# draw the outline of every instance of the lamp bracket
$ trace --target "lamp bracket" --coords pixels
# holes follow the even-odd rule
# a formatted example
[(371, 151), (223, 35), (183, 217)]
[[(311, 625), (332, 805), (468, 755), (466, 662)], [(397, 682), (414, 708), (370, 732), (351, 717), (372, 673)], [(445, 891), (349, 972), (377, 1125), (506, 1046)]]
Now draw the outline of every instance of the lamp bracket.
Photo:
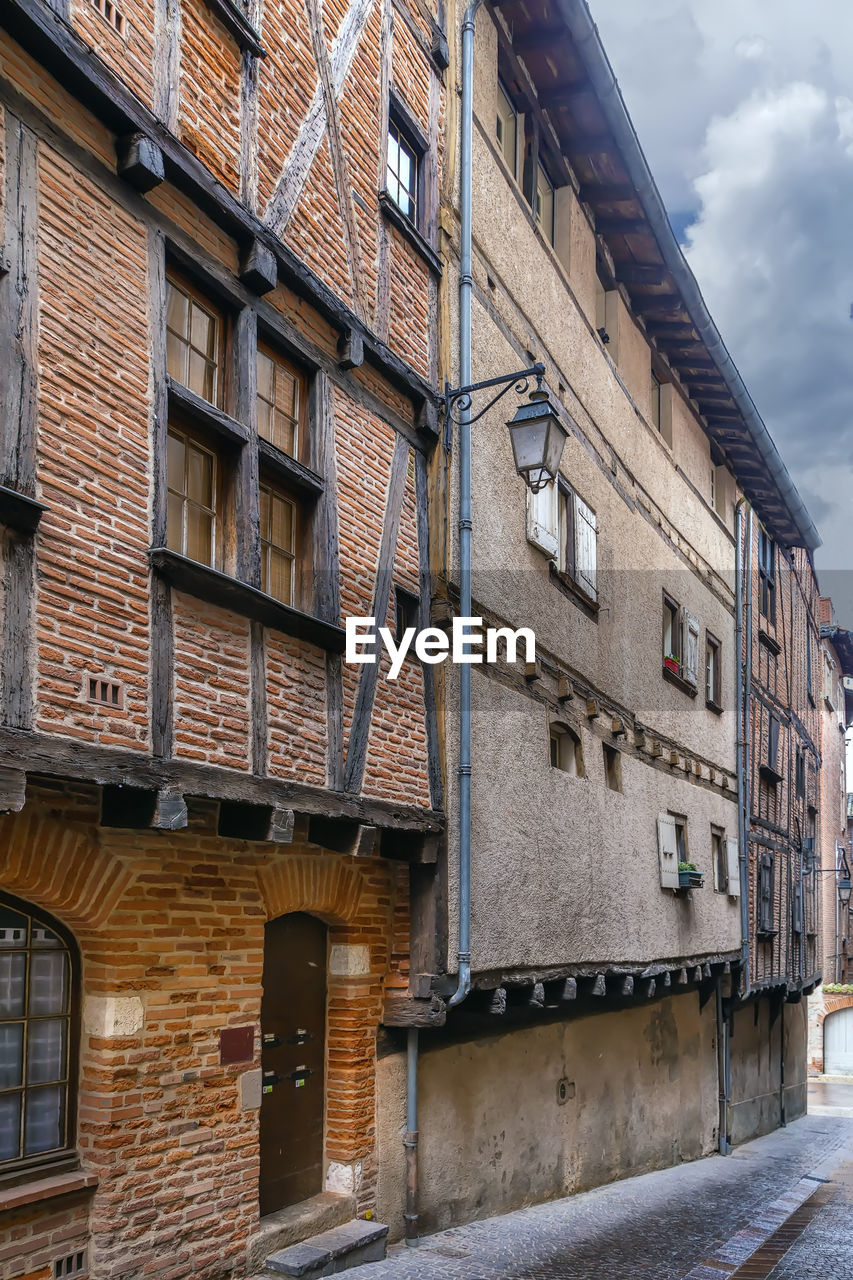
[[(528, 389), (531, 377), (536, 377), (539, 390), (546, 370), (543, 363), (538, 362), (531, 367), (505, 375), (452, 389), (448, 381), (445, 386), (444, 403), (445, 424), (444, 445), (446, 452), (450, 453), (452, 438), (452, 426), (475, 423), (508, 392), (513, 384), (518, 395), (523, 395)], [(473, 417), (468, 417), (473, 401), (473, 394), (492, 387), (502, 387)], [(455, 409), (461, 416), (454, 416)]]

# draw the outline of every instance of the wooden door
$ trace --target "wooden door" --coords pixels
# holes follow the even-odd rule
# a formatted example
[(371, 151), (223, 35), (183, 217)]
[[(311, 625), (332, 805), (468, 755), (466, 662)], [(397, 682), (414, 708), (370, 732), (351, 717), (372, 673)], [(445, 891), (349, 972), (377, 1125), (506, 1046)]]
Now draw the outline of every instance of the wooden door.
[(322, 922), (308, 915), (295, 913), (277, 918), (266, 925), (261, 1013), (263, 1090), (260, 1117), (260, 1213), (264, 1216), (322, 1191), (323, 1157), (327, 929)]
[(824, 1022), (824, 1073), (828, 1075), (853, 1075), (853, 1008), (846, 1008), (827, 1015)]

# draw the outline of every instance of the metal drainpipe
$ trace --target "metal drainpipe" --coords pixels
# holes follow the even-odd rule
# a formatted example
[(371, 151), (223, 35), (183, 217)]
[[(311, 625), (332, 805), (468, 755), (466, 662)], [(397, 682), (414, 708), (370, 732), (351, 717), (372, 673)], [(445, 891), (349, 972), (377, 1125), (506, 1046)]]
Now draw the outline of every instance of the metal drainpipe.
[(718, 977), (716, 988), (716, 1015), (718, 1058), (719, 1092), (719, 1131), (718, 1148), (721, 1155), (729, 1155), (732, 1149), (728, 1139), (728, 1122), (730, 1091), (730, 1050), (727, 1023), (723, 1011), (722, 982)]
[[(472, 223), (473, 84), (475, 16), (483, 0), (471, 0), (465, 12), (462, 27), (461, 146), (460, 200), (461, 206), (459, 305), (459, 383), (464, 386), (472, 382), (471, 367)], [(471, 839), (471, 665), (463, 663), (459, 665), (460, 695), (459, 721), (460, 728), (458, 779), (459, 791), (459, 890), (458, 987), (448, 1001), (449, 1008), (460, 1004), (470, 992)], [(459, 518), (460, 614), (464, 619), (471, 616), (472, 491), (471, 462), (471, 430), (468, 412), (463, 412), (459, 429)]]
[[(744, 532), (743, 509), (746, 500), (740, 498), (736, 507), (736, 550), (735, 583), (736, 605), (736, 676), (738, 727), (736, 765), (737, 774), (740, 905), (742, 937), (741, 946), (741, 969), (744, 980), (744, 998), (749, 994), (751, 983), (750, 962), (749, 911), (749, 864), (748, 853), (749, 809), (748, 776), (751, 735), (750, 692), (751, 688), (751, 572), (744, 565)], [(747, 564), (751, 564), (752, 512), (750, 507), (746, 533)], [(743, 658), (744, 640), (744, 588), (746, 584), (748, 623), (746, 630), (746, 659)]]
[(405, 1232), (405, 1241), (407, 1246), (414, 1247), (418, 1245), (418, 1080), (419, 1033), (417, 1028), (409, 1028), (407, 1040), (407, 1129), (404, 1141), (406, 1153), (406, 1210), (404, 1214)]

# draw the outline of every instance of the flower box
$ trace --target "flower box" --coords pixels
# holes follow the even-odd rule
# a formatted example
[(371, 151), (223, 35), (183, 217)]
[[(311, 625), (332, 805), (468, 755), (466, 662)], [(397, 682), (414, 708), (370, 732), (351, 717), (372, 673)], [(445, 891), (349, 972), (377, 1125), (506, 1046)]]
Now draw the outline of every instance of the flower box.
[(683, 889), (699, 888), (703, 887), (703, 874), (697, 870), (679, 870), (679, 887)]
[(675, 657), (665, 656), (664, 659), (664, 665), (665, 669), (670, 671), (677, 675), (680, 674), (680, 666), (679, 662)]

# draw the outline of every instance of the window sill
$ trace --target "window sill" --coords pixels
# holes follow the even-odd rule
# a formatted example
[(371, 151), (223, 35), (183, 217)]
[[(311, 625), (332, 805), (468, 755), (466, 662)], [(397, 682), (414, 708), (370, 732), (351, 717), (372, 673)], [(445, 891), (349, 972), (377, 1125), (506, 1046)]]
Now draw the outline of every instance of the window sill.
[(771, 942), (777, 936), (779, 931), (776, 929), (757, 929), (756, 934), (757, 940), (761, 942)]
[(263, 438), (259, 438), (258, 443), (260, 465), (262, 470), (314, 497), (318, 497), (324, 492), (325, 486), (323, 479), (310, 469)]
[(379, 207), (382, 214), (410, 244), (437, 278), (441, 278), (443, 270), (442, 261), (438, 254), (422, 234), (397, 206), (385, 191), (380, 191), (378, 198)]
[(783, 781), (783, 775), (767, 764), (761, 764), (759, 767), (759, 773), (762, 779), (769, 784), (775, 786)]
[(93, 1190), (99, 1184), (96, 1175), (77, 1170), (57, 1174), (24, 1183), (4, 1189), (0, 1188), (0, 1213), (9, 1211), (27, 1205), (82, 1191)]
[(177, 409), (187, 416), (195, 424), (210, 430), (232, 443), (243, 444), (248, 443), (249, 433), (245, 426), (174, 379), (170, 375), (167, 379), (170, 411)]
[(662, 674), (664, 679), (692, 698), (697, 697), (697, 688), (686, 680), (679, 674), (670, 670), (667, 666), (662, 666)]
[(765, 646), (774, 656), (778, 656), (781, 651), (781, 646), (777, 640), (764, 629), (760, 627), (758, 635), (759, 642)]
[(557, 569), (552, 560), (549, 564), (549, 571), (551, 579), (555, 586), (574, 603), (593, 621), (597, 621), (600, 606), (598, 601), (594, 600), (567, 574)]
[(163, 547), (151, 549), (149, 554), (153, 568), (173, 586), (203, 601), (229, 610), (243, 617), (306, 641), (328, 652), (341, 653), (345, 650), (345, 630), (339, 626), (322, 620), (279, 601), (250, 585)]
[(20, 533), (30, 534), (35, 532), (43, 513), (50, 508), (11, 488), (0, 486), (0, 523)]
[(706, 699), (706, 708), (713, 712), (716, 715), (722, 715), (724, 710), (721, 704), (712, 699)]
[(207, 5), (216, 15), (233, 36), (240, 48), (259, 57), (266, 57), (266, 50), (262, 45), (258, 34), (254, 28), (249, 22), (239, 5), (232, 0), (206, 0)]

